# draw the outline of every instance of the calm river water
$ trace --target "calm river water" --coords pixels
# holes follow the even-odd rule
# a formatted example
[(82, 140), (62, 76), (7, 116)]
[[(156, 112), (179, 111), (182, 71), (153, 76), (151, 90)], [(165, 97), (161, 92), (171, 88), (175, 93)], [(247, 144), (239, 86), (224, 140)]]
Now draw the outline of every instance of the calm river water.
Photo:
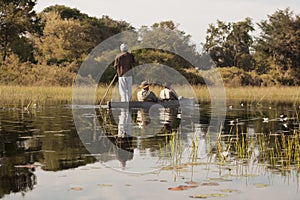
[(214, 131), (219, 127), (211, 127), (211, 108), (209, 103), (202, 103), (183, 113), (180, 109), (157, 106), (149, 109), (102, 109), (90, 106), (75, 106), (59, 104), (40, 106), (26, 110), (19, 108), (0, 108), (0, 198), (5, 199), (144, 199), (188, 199), (193, 198), (230, 199), (280, 199), (300, 200), (299, 174), (300, 170), (299, 105), (279, 102), (254, 104), (236, 101), (227, 103), (226, 114), (219, 132)]

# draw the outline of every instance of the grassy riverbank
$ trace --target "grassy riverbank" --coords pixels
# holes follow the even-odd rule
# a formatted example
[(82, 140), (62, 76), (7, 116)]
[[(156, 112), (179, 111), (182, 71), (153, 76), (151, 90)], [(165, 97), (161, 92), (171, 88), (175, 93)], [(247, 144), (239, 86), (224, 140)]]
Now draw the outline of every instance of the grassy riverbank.
[[(277, 87), (273, 86), (275, 87), (238, 87), (234, 88), (228, 87), (225, 88), (226, 96), (227, 100), (237, 100), (244, 101), (257, 102), (257, 103), (265, 101), (279, 101), (296, 102), (300, 102), (300, 87), (285, 87), (279, 86)], [(210, 98), (209, 94), (205, 89), (196, 86), (195, 89), (198, 99), (201, 99), (201, 95), (205, 95), (204, 99)]]
[[(60, 103), (72, 104), (73, 87), (42, 87), (4, 86), (0, 86), (0, 97), (1, 95), (0, 103), (1, 107), (6, 106), (28, 106), (29, 104), (33, 104), (42, 105), (50, 102), (57, 103), (62, 102)], [(259, 103), (263, 101), (284, 101), (298, 103), (300, 102), (300, 87), (240, 87), (236, 88), (225, 88), (226, 96), (227, 100), (235, 100), (255, 102)], [(205, 87), (201, 86), (194, 86), (194, 92), (197, 97), (198, 101), (210, 101), (210, 94), (209, 90)], [(101, 100), (106, 90), (106, 86), (100, 86), (97, 91), (97, 101)], [(176, 87), (178, 94), (182, 94), (184, 96), (186, 88), (184, 87)], [(152, 87), (153, 90), (158, 96), (160, 88), (156, 87)], [(106, 97), (110, 98), (110, 92)]]
[(71, 102), (72, 96), (72, 88), (70, 87), (40, 87), (34, 86), (36, 87), (20, 86), (0, 86), (0, 94), (1, 96), (0, 105), (5, 106), (26, 106), (30, 104), (37, 104), (42, 105), (46, 103), (47, 102)]

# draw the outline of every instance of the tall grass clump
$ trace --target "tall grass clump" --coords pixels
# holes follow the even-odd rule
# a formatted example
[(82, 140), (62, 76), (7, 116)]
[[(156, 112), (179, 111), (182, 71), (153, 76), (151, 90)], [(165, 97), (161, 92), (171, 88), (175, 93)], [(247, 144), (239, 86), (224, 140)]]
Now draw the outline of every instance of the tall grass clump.
[(24, 107), (32, 104), (32, 105), (36, 104), (37, 105), (43, 105), (47, 103), (62, 103), (62, 102), (70, 104), (72, 101), (72, 87), (68, 87), (52, 86), (54, 87), (47, 86), (43, 86), (39, 87), (35, 86), (0, 86), (0, 97), (1, 95), (0, 105), (5, 106), (20, 107)]
[[(226, 99), (230, 101), (231, 100), (238, 100), (242, 101), (255, 103), (268, 102), (277, 101), (288, 102), (292, 102), (296, 103), (300, 101), (300, 87), (296, 86), (290, 87), (281, 86), (277, 87), (274, 86), (270, 87), (253, 87), (247, 86), (243, 87), (224, 87), (226, 95)], [(211, 97), (210, 92), (208, 87), (203, 86), (199, 85), (195, 85), (193, 88), (196, 95), (198, 101), (210, 101)]]
[(262, 134), (264, 133), (257, 133), (253, 136), (250, 137), (247, 133), (238, 133), (238, 137), (236, 134), (226, 134), (220, 136), (217, 142), (218, 153), (217, 154), (218, 159), (223, 162), (225, 158), (226, 159), (224, 155), (234, 157), (235, 160), (245, 164), (248, 163), (254, 162), (259, 165), (264, 166), (268, 169), (275, 170), (281, 172), (285, 172), (293, 170), (300, 170), (300, 136), (299, 130), (293, 130), (290, 134), (278, 133)]
[[(0, 93), (1, 97), (0, 101), (0, 105), (11, 105), (16, 106), (29, 104), (30, 102), (38, 104), (44, 104), (47, 102), (62, 102), (70, 103), (72, 102), (73, 88), (70, 86), (65, 87), (61, 86), (42, 86), (34, 86), (2, 85), (0, 88)], [(236, 88), (224, 88), (226, 95), (226, 101), (235, 100), (249, 102), (254, 104), (258, 104), (262, 102), (274, 102), (278, 101), (287, 102), (291, 102), (298, 106), (300, 99), (300, 87), (240, 87)], [(86, 88), (80, 97), (92, 98), (90, 96), (95, 93), (95, 104), (99, 103), (103, 98), (103, 102), (109, 101), (112, 99), (119, 99), (119, 95), (116, 84), (110, 88), (106, 85), (99, 85), (95, 92), (93, 88)], [(197, 102), (206, 102), (211, 100), (210, 90), (205, 86), (195, 85), (188, 89), (192, 89)], [(187, 86), (175, 86), (178, 95), (188, 98), (192, 97), (190, 91), (187, 91)], [(150, 88), (158, 97), (162, 87), (160, 86), (151, 86)], [(138, 86), (133, 86), (133, 93), (132, 100), (136, 101), (137, 99), (136, 95), (139, 90)], [(105, 94), (108, 89), (107, 96)]]

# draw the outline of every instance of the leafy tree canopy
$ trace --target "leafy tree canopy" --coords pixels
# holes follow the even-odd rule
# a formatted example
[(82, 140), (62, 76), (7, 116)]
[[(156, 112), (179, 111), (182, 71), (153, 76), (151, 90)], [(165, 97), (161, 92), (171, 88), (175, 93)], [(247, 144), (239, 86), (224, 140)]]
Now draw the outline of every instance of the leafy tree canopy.
[(1, 0), (0, 3), (0, 54), (3, 62), (9, 54), (14, 53), (18, 54), (22, 59), (24, 61), (30, 59), (30, 55), (25, 55), (24, 53), (20, 53), (20, 51), (15, 44), (16, 40), (23, 44), (18, 45), (18, 47), (24, 47), (23, 51), (25, 51), (30, 44), (28, 44), (28, 40), (24, 39), (28, 33), (32, 33), (38, 31), (38, 19), (36, 13), (33, 9), (36, 3), (36, 0)]
[(254, 29), (252, 21), (250, 18), (246, 18), (245, 20), (233, 23), (228, 23), (218, 20), (216, 25), (210, 24), (207, 32), (206, 41), (203, 46), (205, 51), (209, 53), (215, 62), (217, 66), (221, 67), (234, 66), (241, 68), (248, 71), (252, 69), (253, 61), (250, 52), (251, 46), (253, 42), (253, 38), (250, 34)]
[(269, 68), (269, 70), (273, 71), (278, 74), (281, 83), (289, 85), (290, 84), (295, 84), (299, 83), (300, 73), (299, 75), (300, 69), (300, 15), (294, 15), (290, 9), (286, 9), (284, 10), (278, 10), (273, 14), (268, 16), (268, 19), (262, 21), (258, 24), (261, 30), (260, 35), (257, 40), (255, 46), (256, 54), (256, 58), (259, 62), (258, 65), (260, 69), (264, 69)]

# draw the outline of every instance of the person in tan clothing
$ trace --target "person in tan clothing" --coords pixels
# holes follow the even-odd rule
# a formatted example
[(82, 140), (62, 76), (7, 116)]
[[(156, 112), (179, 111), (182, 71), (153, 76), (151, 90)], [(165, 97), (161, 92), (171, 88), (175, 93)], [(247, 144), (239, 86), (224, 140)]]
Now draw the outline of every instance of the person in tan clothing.
[(149, 90), (149, 86), (150, 86), (147, 81), (143, 81), (139, 87), (142, 89), (137, 93), (138, 102), (139, 101), (156, 102), (160, 101), (159, 100), (155, 94), (151, 91)]

